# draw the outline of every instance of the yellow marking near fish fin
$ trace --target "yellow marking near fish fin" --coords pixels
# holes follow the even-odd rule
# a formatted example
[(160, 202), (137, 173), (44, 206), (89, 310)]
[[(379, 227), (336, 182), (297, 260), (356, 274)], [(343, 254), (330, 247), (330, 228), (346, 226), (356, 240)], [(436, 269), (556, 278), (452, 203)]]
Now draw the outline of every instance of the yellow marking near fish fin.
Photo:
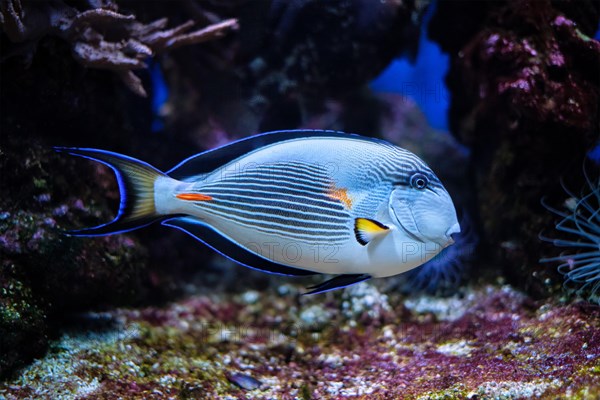
[(349, 196), (348, 194), (348, 190), (344, 188), (340, 188), (332, 187), (328, 193), (328, 196), (333, 199), (341, 202), (345, 205), (346, 209), (351, 209), (352, 207), (352, 200)]
[(389, 232), (389, 228), (383, 224), (377, 221), (369, 219), (363, 218), (356, 218), (355, 223), (355, 227), (354, 229), (356, 240), (363, 246), (367, 244), (376, 237)]
[(177, 198), (182, 200), (189, 201), (209, 201), (213, 199), (211, 196), (205, 195), (198, 193), (181, 193), (176, 195)]

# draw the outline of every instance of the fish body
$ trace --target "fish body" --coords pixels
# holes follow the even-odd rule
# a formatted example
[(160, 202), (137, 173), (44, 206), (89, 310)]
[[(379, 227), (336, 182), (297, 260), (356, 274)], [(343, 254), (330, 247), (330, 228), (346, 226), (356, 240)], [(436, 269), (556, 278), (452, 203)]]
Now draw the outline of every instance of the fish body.
[(121, 192), (120, 212), (112, 223), (71, 233), (80, 236), (102, 235), (134, 229), (159, 220), (165, 225), (185, 231), (226, 256), (244, 265), (269, 272), (292, 275), (333, 274), (337, 277), (316, 287), (313, 292), (326, 291), (374, 277), (386, 277), (406, 271), (423, 264), (453, 242), (451, 235), (460, 231), (451, 198), (431, 169), (413, 153), (383, 141), (333, 131), (284, 131), (259, 135), (191, 157), (165, 174), (143, 162), (114, 153), (91, 149), (58, 149), (80, 156), (103, 162), (116, 171)]

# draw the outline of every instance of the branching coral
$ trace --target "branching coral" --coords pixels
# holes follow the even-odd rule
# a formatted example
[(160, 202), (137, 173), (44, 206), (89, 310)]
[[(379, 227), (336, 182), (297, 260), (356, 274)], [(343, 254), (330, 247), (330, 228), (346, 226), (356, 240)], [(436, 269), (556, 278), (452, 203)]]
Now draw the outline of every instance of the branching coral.
[(192, 32), (196, 23), (190, 20), (172, 29), (167, 29), (167, 18), (162, 18), (147, 24), (137, 21), (134, 15), (119, 14), (117, 5), (113, 0), (99, 1), (89, 0), (90, 9), (82, 12), (61, 1), (45, 2), (14, 0), (3, 0), (0, 4), (0, 23), (2, 30), (12, 42), (22, 44), (19, 50), (32, 55), (36, 43), (46, 35), (58, 36), (70, 43), (74, 58), (84, 66), (115, 71), (130, 90), (141, 96), (146, 96), (146, 92), (139, 78), (132, 71), (146, 67), (144, 60), (158, 53), (186, 45), (204, 42), (221, 36), (231, 29), (237, 27), (237, 20), (229, 19)]
[(578, 295), (587, 296), (593, 301), (600, 303), (600, 182), (598, 176), (592, 177), (585, 173), (589, 192), (576, 195), (565, 189), (571, 197), (564, 203), (568, 211), (561, 211), (544, 204), (547, 209), (563, 219), (555, 226), (557, 231), (566, 233), (570, 236), (565, 239), (552, 239), (542, 236), (542, 240), (552, 243), (555, 247), (568, 247), (569, 251), (564, 252), (555, 257), (542, 258), (540, 262), (561, 262), (558, 269), (565, 277), (564, 287), (571, 291), (575, 291)]

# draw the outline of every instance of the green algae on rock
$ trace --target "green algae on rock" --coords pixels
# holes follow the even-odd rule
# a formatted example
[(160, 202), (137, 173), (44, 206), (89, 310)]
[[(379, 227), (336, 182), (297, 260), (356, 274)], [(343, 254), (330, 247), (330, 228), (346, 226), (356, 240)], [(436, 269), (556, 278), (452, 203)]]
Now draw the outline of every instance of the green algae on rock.
[(8, 267), (4, 265), (0, 271), (0, 378), (8, 375), (13, 369), (23, 367), (32, 357), (39, 357), (43, 355), (47, 344), (47, 336), (46, 315), (42, 306), (36, 303), (37, 299), (32, 294), (30, 287), (16, 278), (14, 272), (15, 266)]
[[(396, 115), (407, 99), (370, 94), (363, 86), (398, 51), (415, 44), (397, 33), (416, 28), (423, 1), (386, 2), (372, 10), (396, 10), (380, 20), (369, 14), (365, 20), (383, 23), (374, 32), (389, 45), (369, 46), (368, 32), (353, 30), (357, 23), (350, 4), (319, 14), (315, 3), (265, 2), (259, 7), (244, 1), (177, 2), (166, 8), (162, 2), (121, 1), (118, 6), (144, 24), (167, 17), (174, 27), (193, 17), (201, 27), (225, 18), (240, 18), (240, 34), (170, 53), (155, 61), (169, 83), (169, 100), (158, 111), (166, 127), (153, 132), (151, 100), (132, 95), (117, 74), (83, 67), (72, 58), (71, 42), (46, 36), (37, 43), (35, 57), (22, 60), (2, 38), (0, 145), (0, 344), (0, 398), (205, 398), (318, 398), (352, 396), (359, 398), (454, 398), (540, 395), (540, 399), (599, 397), (598, 308), (581, 303), (538, 303), (508, 287), (458, 291), (453, 297), (412, 296), (407, 301), (394, 292), (367, 285), (355, 293), (326, 294), (316, 300), (297, 296), (298, 288), (281, 280), (245, 271), (243, 278), (225, 261), (207, 268), (209, 256), (192, 240), (164, 232), (136, 233), (86, 244), (60, 236), (57, 230), (109, 220), (119, 198), (111, 171), (55, 157), (48, 149), (55, 145), (106, 147), (152, 161), (165, 169), (186, 155), (268, 127), (289, 128), (298, 124), (385, 136), (397, 143), (409, 141), (455, 178), (459, 192), (470, 192), (470, 182), (478, 186), (476, 203), (495, 265), (474, 270), (504, 271), (532, 294), (560, 288), (561, 279), (551, 267), (535, 265), (540, 255), (551, 255), (555, 248), (537, 243), (537, 233), (550, 231), (554, 222), (538, 202), (543, 195), (556, 205), (565, 199), (557, 180), (569, 158), (578, 177), (585, 148), (597, 139), (598, 49), (593, 37), (598, 22), (598, 2), (553, 0), (481, 2), (439, 1), (431, 32), (452, 57), (448, 83), (452, 93), (451, 130), (462, 142), (473, 146), (471, 164), (445, 143), (433, 144), (442, 137), (411, 124), (414, 119)], [(106, 326), (64, 327), (63, 313), (136, 305), (174, 291), (175, 275), (184, 269), (186, 290), (192, 282), (215, 297), (193, 297), (164, 306), (114, 310), (102, 317), (113, 321)], [(263, 385), (249, 392), (234, 386), (227, 377), (239, 373), (258, 379)], [(292, 51), (275, 47), (260, 52), (261, 42), (281, 29)], [(271, 3), (290, 19), (274, 26), (264, 24)], [(93, 3), (113, 7), (114, 1), (57, 1), (89, 9)], [(16, 376), (9, 372), (44, 354), (48, 341), (51, 350)], [(150, 89), (150, 75), (143, 69), (137, 71), (145, 88)], [(92, 196), (93, 191), (107, 192), (107, 200)], [(464, 183), (464, 170), (472, 166), (470, 180)], [(349, 59), (328, 60), (338, 54), (349, 54)], [(341, 61), (344, 72), (328, 67)], [(319, 32), (335, 32), (322, 42)], [(357, 49), (352, 36), (363, 36)], [(309, 25), (312, 35), (298, 28)], [(356, 1), (363, 11), (368, 2)]]
[[(582, 304), (565, 305), (537, 303), (511, 288), (484, 287), (466, 292), (464, 315), (452, 320), (438, 320), (433, 313), (412, 312), (383, 320), (384, 324), (374, 329), (370, 320), (365, 323), (346, 317), (340, 303), (330, 302), (324, 306), (336, 322), (323, 327), (319, 334), (308, 330), (280, 310), (295, 307), (297, 297), (266, 293), (251, 305), (219, 296), (189, 298), (162, 308), (122, 309), (103, 314), (116, 322), (108, 329), (66, 333), (52, 345), (51, 353), (24, 370), (23, 374), (0, 387), (0, 394), (10, 399), (24, 396), (78, 398), (108, 398), (157, 399), (166, 397), (195, 398), (332, 398), (343, 396), (364, 399), (500, 397), (509, 399), (533, 396), (543, 399), (600, 394), (599, 363), (596, 353), (600, 346), (600, 308)], [(261, 382), (261, 387), (242, 389), (230, 382), (232, 374), (248, 375)], [(387, 300), (392, 307), (402, 309), (402, 299), (395, 295)], [(44, 374), (50, 368), (54, 373), (52, 381)]]
[[(15, 189), (0, 199), (0, 256), (0, 377), (4, 377), (15, 368), (22, 366), (32, 358), (42, 355), (49, 335), (55, 334), (56, 320), (69, 313), (112, 304), (131, 304), (139, 299), (142, 292), (140, 283), (145, 257), (143, 248), (137, 248), (130, 238), (114, 238), (86, 243), (65, 237), (59, 230), (65, 222), (88, 218), (93, 219), (108, 212), (105, 205), (87, 201), (83, 174), (78, 176), (74, 174), (67, 179), (51, 179), (51, 173), (59, 173), (62, 162), (55, 159), (52, 151), (35, 142), (22, 138), (19, 142), (12, 140), (3, 141), (0, 173), (3, 185)], [(68, 183), (81, 186), (70, 197), (66, 197)]]

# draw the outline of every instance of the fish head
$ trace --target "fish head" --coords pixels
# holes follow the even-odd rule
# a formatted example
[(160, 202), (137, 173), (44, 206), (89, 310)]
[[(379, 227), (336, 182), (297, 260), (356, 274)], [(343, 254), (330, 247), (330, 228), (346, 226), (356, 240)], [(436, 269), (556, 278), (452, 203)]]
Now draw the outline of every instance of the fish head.
[(412, 238), (422, 242), (433, 242), (441, 246), (440, 250), (454, 243), (452, 235), (460, 232), (460, 226), (458, 222), (456, 211), (450, 195), (432, 171), (427, 170), (413, 172), (407, 175), (406, 181), (396, 184), (389, 201), (389, 210), (391, 219)]

